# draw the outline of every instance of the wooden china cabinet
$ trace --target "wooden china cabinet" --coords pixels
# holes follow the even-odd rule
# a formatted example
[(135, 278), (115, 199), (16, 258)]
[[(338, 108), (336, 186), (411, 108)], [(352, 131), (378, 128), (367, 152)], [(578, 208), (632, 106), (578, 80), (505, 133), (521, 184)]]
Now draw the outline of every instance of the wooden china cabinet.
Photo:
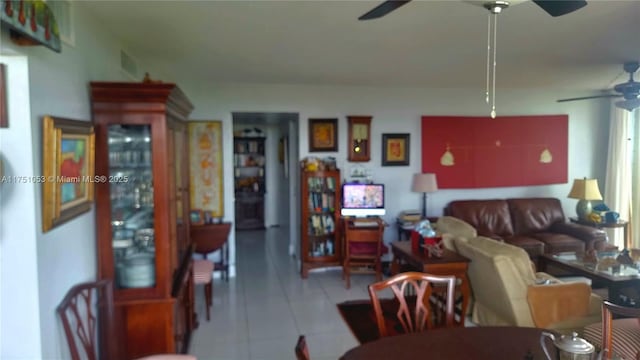
[(194, 326), (194, 305), (191, 255), (193, 251), (189, 235), (189, 184), (187, 136), (185, 120), (194, 107), (175, 83), (136, 83), (92, 82), (90, 86), (93, 117), (96, 137), (96, 176), (103, 176), (95, 183), (98, 277), (114, 279), (114, 318), (117, 348), (123, 352), (118, 359), (129, 359), (160, 353), (186, 352), (191, 331)]

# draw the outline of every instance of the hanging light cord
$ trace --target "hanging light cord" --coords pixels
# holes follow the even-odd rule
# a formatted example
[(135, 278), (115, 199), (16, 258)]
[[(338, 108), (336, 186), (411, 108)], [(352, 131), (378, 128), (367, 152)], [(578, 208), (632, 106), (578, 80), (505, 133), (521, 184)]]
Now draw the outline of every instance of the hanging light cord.
[(497, 41), (497, 13), (493, 14), (494, 18), (493, 46), (493, 55), (492, 88), (492, 109), (490, 114), (492, 119), (496, 117), (495, 103), (495, 99), (496, 69), (496, 63)]
[(488, 105), (490, 100), (489, 94), (490, 78), (490, 71), (491, 37), (491, 13), (488, 14), (487, 39), (487, 50), (486, 73), (486, 79), (485, 100)]

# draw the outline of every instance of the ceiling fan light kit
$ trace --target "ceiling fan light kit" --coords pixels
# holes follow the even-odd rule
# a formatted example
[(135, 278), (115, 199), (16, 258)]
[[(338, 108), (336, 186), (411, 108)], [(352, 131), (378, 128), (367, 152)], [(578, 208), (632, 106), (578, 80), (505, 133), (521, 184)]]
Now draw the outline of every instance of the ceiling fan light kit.
[(629, 111), (633, 111), (635, 109), (640, 108), (640, 98), (635, 98), (637, 99), (625, 100), (618, 101), (614, 104), (618, 107)]
[[(503, 0), (494, 0), (482, 3), (483, 7), (490, 11), (489, 15), (487, 43), (487, 72), (485, 98), (486, 102), (491, 104), (491, 110), (490, 114), (491, 118), (496, 118), (495, 95), (496, 74), (497, 16), (505, 9), (509, 7), (510, 2)], [(587, 5), (586, 0), (530, 0), (537, 5), (550, 15), (555, 17), (564, 15), (577, 10)], [(370, 20), (380, 18), (395, 10), (411, 1), (412, 0), (387, 0), (358, 18), (360, 20)], [(473, 4), (480, 5), (479, 1), (471, 0), (465, 0)], [(516, 5), (523, 0), (513, 0)]]
[(617, 94), (608, 94), (580, 97), (556, 100), (559, 102), (565, 102), (598, 98), (606, 98), (621, 97), (624, 99), (616, 102), (615, 101), (615, 106), (632, 112), (635, 109), (640, 108), (640, 82), (634, 81), (634, 73), (640, 69), (640, 62), (636, 61), (632, 61), (624, 64), (623, 67), (624, 71), (629, 74), (629, 80), (623, 83), (615, 85), (613, 90)]

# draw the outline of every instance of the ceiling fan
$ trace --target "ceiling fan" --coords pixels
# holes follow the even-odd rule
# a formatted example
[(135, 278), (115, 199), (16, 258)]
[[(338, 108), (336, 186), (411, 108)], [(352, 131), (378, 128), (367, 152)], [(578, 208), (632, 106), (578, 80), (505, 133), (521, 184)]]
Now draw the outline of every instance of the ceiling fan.
[[(496, 77), (497, 15), (512, 4), (518, 4), (527, 0), (463, 0), (466, 2), (481, 6), (489, 10), (489, 16), (487, 38), (487, 70), (485, 99), (486, 103), (491, 105), (490, 117), (495, 118), (497, 113), (496, 110), (496, 98), (495, 94), (496, 84)], [(530, 0), (549, 14), (555, 17), (564, 15), (577, 10), (587, 5), (586, 0)], [(360, 20), (370, 20), (382, 17), (404, 5), (412, 0), (387, 0), (358, 18)]]
[[(555, 17), (564, 15), (577, 10), (587, 5), (586, 0), (531, 0), (550, 15)], [(412, 0), (387, 0), (358, 18), (360, 20), (369, 20), (382, 17), (411, 1)], [(509, 1), (487, 1), (486, 7), (490, 6), (494, 3), (504, 3), (505, 6), (500, 7), (505, 8), (509, 5)]]
[(614, 94), (607, 94), (574, 98), (562, 99), (556, 101), (559, 102), (564, 102), (582, 100), (596, 98), (608, 98), (622, 97), (623, 99), (615, 103), (617, 107), (632, 111), (633, 109), (640, 108), (640, 82), (634, 80), (634, 74), (640, 67), (640, 63), (636, 61), (624, 63), (623, 70), (629, 74), (629, 80), (626, 82), (618, 84), (613, 87)]

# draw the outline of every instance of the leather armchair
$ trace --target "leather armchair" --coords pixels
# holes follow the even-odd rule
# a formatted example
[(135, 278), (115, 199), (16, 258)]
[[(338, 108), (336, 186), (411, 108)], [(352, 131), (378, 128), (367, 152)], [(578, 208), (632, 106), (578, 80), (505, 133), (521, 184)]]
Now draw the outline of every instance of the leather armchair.
[(474, 297), (474, 303), (472, 311), (472, 320), (482, 326), (507, 326), (542, 327), (556, 330), (562, 333), (581, 332), (583, 327), (599, 320), (602, 298), (592, 293), (589, 285), (582, 283), (565, 283), (545, 273), (535, 273), (533, 269), (527, 252), (522, 248), (485, 237), (480, 236), (470, 239), (459, 237), (454, 238), (454, 246), (460, 254), (470, 259), (468, 274)]

